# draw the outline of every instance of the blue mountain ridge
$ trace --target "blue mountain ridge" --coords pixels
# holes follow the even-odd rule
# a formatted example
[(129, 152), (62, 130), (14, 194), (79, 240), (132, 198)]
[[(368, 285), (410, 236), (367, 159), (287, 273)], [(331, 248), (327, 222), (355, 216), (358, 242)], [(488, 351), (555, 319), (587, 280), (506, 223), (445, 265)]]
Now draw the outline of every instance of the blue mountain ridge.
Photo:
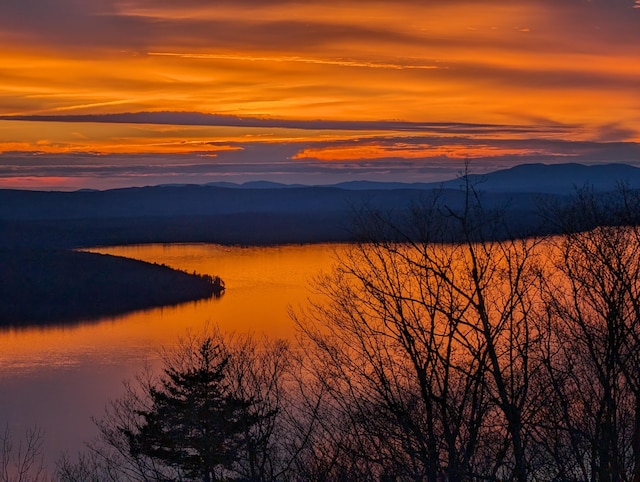
[[(463, 180), (455, 179), (438, 183), (387, 183), (359, 181), (326, 186), (302, 186), (263, 182), (248, 183), (243, 185), (167, 185), (114, 189), (102, 191), (84, 190), (71, 192), (51, 191), (0, 190), (0, 247), (48, 247), (61, 248), (97, 245), (160, 242), (215, 242), (225, 244), (268, 244), (351, 240), (354, 216), (359, 210), (368, 209), (398, 215), (417, 205), (429, 205), (437, 195), (439, 202), (455, 210), (464, 205)], [(595, 191), (603, 192), (615, 189), (619, 181), (640, 190), (640, 169), (629, 165), (616, 164), (587, 166), (575, 164), (552, 165), (530, 164), (482, 175), (469, 175), (468, 179), (481, 194), (484, 208), (504, 210), (514, 231), (522, 232), (540, 223), (540, 204), (565, 200), (578, 188), (591, 185)]]
[[(626, 183), (632, 188), (640, 188), (640, 168), (625, 164), (613, 164), (585, 165), (575, 163), (555, 164), (534, 163), (518, 165), (513, 167), (484, 174), (469, 174), (468, 179), (477, 189), (487, 192), (530, 192), (563, 194), (588, 185), (597, 191), (614, 190), (620, 182)], [(414, 183), (359, 180), (342, 182), (334, 184), (316, 185), (288, 184), (266, 181), (255, 181), (239, 184), (227, 182), (214, 182), (206, 184), (208, 186), (241, 189), (275, 189), (309, 187), (327, 187), (351, 190), (438, 189), (438, 188), (457, 189), (461, 187), (461, 179), (457, 178), (439, 182), (418, 182)]]

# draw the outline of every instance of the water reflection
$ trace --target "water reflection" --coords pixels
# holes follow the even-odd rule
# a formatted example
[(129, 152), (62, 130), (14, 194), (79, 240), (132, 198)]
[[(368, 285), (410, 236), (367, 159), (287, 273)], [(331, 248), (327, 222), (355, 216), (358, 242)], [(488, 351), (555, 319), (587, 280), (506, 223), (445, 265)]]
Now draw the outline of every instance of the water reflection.
[(210, 320), (229, 330), (264, 332), (274, 336), (287, 338), (293, 336), (293, 327), (287, 313), (287, 306), (304, 303), (309, 295), (308, 283), (311, 276), (332, 267), (335, 245), (299, 245), (268, 247), (232, 247), (204, 244), (189, 245), (174, 244), (170, 245), (151, 245), (99, 248), (93, 251), (161, 263), (190, 272), (196, 272), (220, 276), (226, 284), (225, 295), (212, 303), (205, 301), (182, 305), (179, 310), (185, 320), (177, 323), (189, 323), (188, 319)]
[(60, 450), (77, 450), (96, 433), (89, 417), (101, 414), (107, 401), (121, 394), (121, 380), (133, 377), (145, 363), (156, 365), (160, 346), (170, 346), (189, 329), (200, 330), (207, 323), (216, 323), (225, 331), (249, 331), (287, 338), (294, 337), (294, 326), (288, 315), (288, 306), (304, 305), (309, 295), (309, 278), (332, 267), (335, 245), (311, 245), (250, 248), (201, 245), (154, 245), (99, 248), (94, 251), (161, 263), (187, 271), (220, 276), (226, 282), (226, 292), (222, 297), (133, 313), (123, 316), (67, 326), (1, 329), (0, 334), (0, 428), (8, 422), (18, 432), (38, 422), (46, 431), (47, 452), (54, 460)]

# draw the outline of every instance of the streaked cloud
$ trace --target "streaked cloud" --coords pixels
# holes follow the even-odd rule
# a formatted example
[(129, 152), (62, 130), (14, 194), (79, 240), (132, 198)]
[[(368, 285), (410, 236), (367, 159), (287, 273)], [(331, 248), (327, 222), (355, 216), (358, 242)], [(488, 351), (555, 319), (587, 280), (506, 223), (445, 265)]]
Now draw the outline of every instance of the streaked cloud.
[(196, 53), (179, 53), (157, 52), (149, 52), (149, 56), (163, 56), (198, 59), (204, 59), (227, 60), (257, 62), (295, 62), (320, 65), (332, 65), (346, 67), (386, 69), (404, 70), (405, 69), (422, 69), (427, 70), (440, 68), (444, 68), (434, 64), (429, 65), (413, 63), (387, 63), (371, 61), (366, 62), (350, 59), (334, 59), (308, 58), (292, 56), (269, 57), (249, 56), (238, 56), (214, 54)]
[(57, 115), (0, 115), (0, 120), (40, 122), (76, 123), (148, 124), (165, 125), (224, 126), (251, 128), (277, 128), (311, 130), (354, 131), (414, 131), (447, 132), (452, 134), (485, 133), (504, 133), (559, 132), (570, 130), (572, 126), (564, 126), (556, 124), (532, 126), (496, 124), (486, 124), (455, 122), (421, 122), (399, 121), (351, 121), (290, 119), (250, 117), (192, 112), (134, 112), (136, 113)]
[[(48, 158), (49, 179), (59, 182), (76, 167), (79, 179), (127, 179), (126, 162), (132, 163), (131, 183), (145, 171), (136, 159), (142, 159), (160, 178), (178, 176), (182, 167), (187, 177), (230, 176), (234, 165), (243, 176), (339, 176), (401, 176), (433, 174), (432, 166), (448, 171), (463, 155), (478, 160), (479, 165), (540, 160), (639, 161), (615, 143), (640, 143), (640, 8), (637, 0), (437, 0), (306, 2), (281, 0), (20, 0), (0, 4), (0, 170), (6, 178), (37, 182), (38, 172), (29, 172), (29, 151), (38, 159)], [(104, 172), (63, 161), (66, 155), (92, 160), (119, 159)], [(570, 147), (582, 142), (594, 142), (591, 148), (572, 153)], [(163, 159), (178, 159), (170, 175)], [(212, 171), (201, 159), (216, 159)], [(183, 155), (199, 161), (184, 164)], [(18, 159), (9, 170), (8, 159)]]
[(201, 150), (182, 154), (173, 152), (143, 154), (112, 153), (25, 151), (0, 153), (0, 186), (22, 188), (46, 187), (52, 189), (106, 188), (169, 183), (203, 183), (222, 180), (240, 182), (261, 179), (289, 183), (323, 184), (364, 179), (383, 181), (417, 181), (434, 182), (454, 178), (470, 163), (472, 173), (482, 173), (522, 163), (542, 162), (547, 163), (576, 162), (590, 164), (621, 162), (640, 165), (640, 144), (631, 142), (599, 142), (536, 138), (520, 139), (478, 138), (462, 135), (449, 136), (419, 135), (380, 135), (362, 139), (316, 140), (289, 139), (285, 141), (241, 140), (220, 144), (213, 142), (216, 151)]

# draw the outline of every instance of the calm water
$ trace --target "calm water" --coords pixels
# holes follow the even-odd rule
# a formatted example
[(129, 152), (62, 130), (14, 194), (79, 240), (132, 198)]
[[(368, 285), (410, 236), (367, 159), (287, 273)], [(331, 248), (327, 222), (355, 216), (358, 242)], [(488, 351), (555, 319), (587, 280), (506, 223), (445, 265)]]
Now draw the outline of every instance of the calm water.
[(90, 417), (101, 415), (108, 400), (119, 396), (122, 392), (122, 379), (135, 377), (145, 363), (156, 364), (161, 346), (170, 346), (190, 329), (198, 331), (208, 323), (218, 324), (224, 331), (249, 331), (284, 338), (292, 338), (296, 332), (287, 310), (305, 305), (311, 294), (310, 283), (313, 276), (332, 268), (335, 245), (312, 245), (250, 248), (179, 244), (99, 248), (94, 251), (161, 263), (184, 270), (221, 276), (228, 288), (222, 298), (133, 313), (120, 317), (88, 322), (65, 327), (0, 330), (0, 429), (8, 423), (14, 433), (18, 434), (37, 423), (46, 431), (46, 452), (51, 463), (63, 449), (74, 453), (82, 448), (83, 442), (92, 438), (96, 433)]

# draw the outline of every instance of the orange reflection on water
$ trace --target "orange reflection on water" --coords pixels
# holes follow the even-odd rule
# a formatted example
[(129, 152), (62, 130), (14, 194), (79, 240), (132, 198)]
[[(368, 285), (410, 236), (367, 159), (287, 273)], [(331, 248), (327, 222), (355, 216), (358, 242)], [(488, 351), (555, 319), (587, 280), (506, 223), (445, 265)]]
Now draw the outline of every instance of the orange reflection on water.
[(147, 365), (157, 368), (161, 347), (169, 348), (190, 330), (197, 332), (209, 323), (218, 324), (223, 331), (251, 332), (284, 338), (293, 338), (296, 329), (288, 314), (288, 307), (304, 305), (310, 294), (309, 281), (315, 274), (331, 268), (334, 245), (286, 246), (262, 248), (225, 247), (212, 245), (149, 245), (141, 246), (100, 248), (92, 250), (166, 264), (179, 269), (221, 276), (226, 282), (227, 292), (220, 298), (131, 313), (120, 317), (56, 327), (37, 327), (18, 329), (0, 329), (0, 427), (9, 424), (16, 434), (37, 423), (47, 432), (44, 450), (51, 466), (63, 450), (74, 453), (97, 433), (91, 417), (100, 417), (107, 402), (122, 394), (122, 380), (134, 378)]
[(36, 371), (43, 367), (78, 367), (90, 364), (126, 364), (139, 369), (143, 361), (156, 359), (161, 346), (171, 346), (189, 330), (199, 331), (207, 324), (218, 325), (224, 331), (252, 332), (282, 338), (294, 338), (295, 327), (288, 313), (288, 309), (303, 306), (311, 294), (310, 287), (312, 277), (332, 267), (334, 245), (316, 245), (255, 248), (228, 247), (202, 244), (198, 245), (153, 245), (95, 248), (94, 251), (165, 264), (182, 270), (221, 276), (228, 288), (222, 297), (132, 313), (123, 316), (59, 327), (37, 327), (0, 330), (0, 377), (21, 372)]
[(294, 333), (293, 324), (288, 315), (288, 308), (304, 304), (311, 293), (310, 288), (311, 278), (323, 271), (327, 271), (332, 267), (334, 245), (317, 245), (262, 247), (229, 247), (205, 244), (187, 245), (183, 244), (159, 245), (147, 245), (97, 248), (93, 251), (138, 259), (149, 262), (163, 263), (177, 269), (220, 276), (226, 283), (226, 291), (220, 299), (182, 305), (174, 313), (172, 308), (164, 309), (164, 317), (185, 318), (181, 323), (176, 318), (175, 323), (189, 324), (207, 321), (220, 325), (223, 330), (252, 331), (290, 339)]

